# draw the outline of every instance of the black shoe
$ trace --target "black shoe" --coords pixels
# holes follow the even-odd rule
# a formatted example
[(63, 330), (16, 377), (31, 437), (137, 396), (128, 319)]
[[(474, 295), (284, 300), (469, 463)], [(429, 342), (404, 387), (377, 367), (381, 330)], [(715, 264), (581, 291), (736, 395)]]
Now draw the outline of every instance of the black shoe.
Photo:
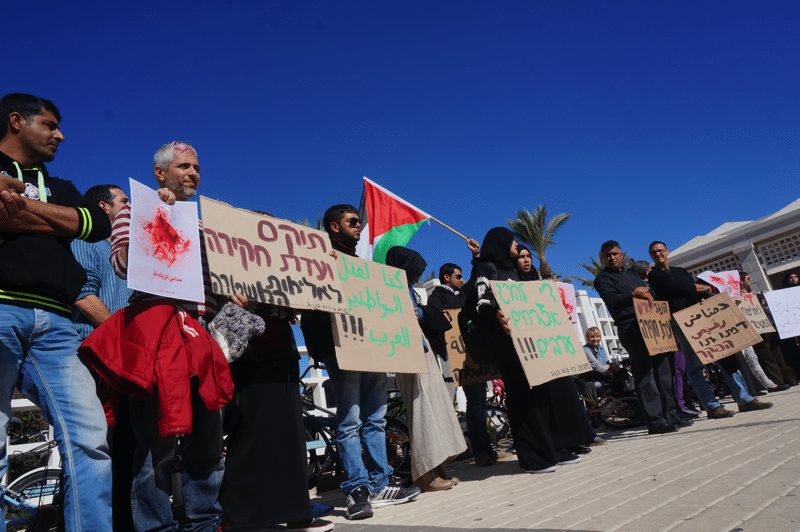
[(763, 396), (767, 395), (767, 392), (763, 391), (764, 390), (759, 390), (754, 394), (752, 395), (757, 396)]
[(347, 506), (346, 515), (347, 519), (355, 520), (368, 518), (373, 516), (373, 511), (369, 500), (370, 496), (368, 488), (365, 485), (357, 488), (347, 496), (346, 502)]
[(588, 454), (592, 452), (592, 449), (586, 446), (579, 446), (575, 447), (569, 448), (569, 451), (579, 455)]
[(767, 392), (772, 393), (788, 390), (790, 386), (786, 384), (781, 384), (783, 385), (778, 385), (772, 388), (768, 388)]
[(648, 433), (652, 435), (655, 434), (662, 434), (675, 432), (679, 429), (674, 424), (670, 423), (666, 423), (663, 425), (648, 429)]
[(693, 420), (689, 419), (678, 419), (674, 424), (677, 426), (681, 428), (686, 427), (693, 425)]
[(558, 464), (561, 465), (575, 464), (581, 461), (581, 458), (576, 454), (567, 450), (556, 450), (558, 457)]

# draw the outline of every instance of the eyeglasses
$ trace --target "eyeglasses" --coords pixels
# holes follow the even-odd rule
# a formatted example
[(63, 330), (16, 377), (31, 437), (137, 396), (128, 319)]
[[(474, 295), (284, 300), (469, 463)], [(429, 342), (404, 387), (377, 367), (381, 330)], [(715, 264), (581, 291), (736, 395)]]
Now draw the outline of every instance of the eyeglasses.
[(659, 255), (664, 253), (668, 251), (669, 250), (665, 248), (663, 249), (653, 250), (652, 249), (650, 253), (653, 255)]
[(459, 274), (460, 275), (456, 275), (454, 276), (455, 278), (456, 279), (462, 279), (463, 277), (463, 276)]
[(359, 224), (361, 223), (360, 219), (358, 217), (349, 218), (346, 222), (349, 227), (354, 228)]

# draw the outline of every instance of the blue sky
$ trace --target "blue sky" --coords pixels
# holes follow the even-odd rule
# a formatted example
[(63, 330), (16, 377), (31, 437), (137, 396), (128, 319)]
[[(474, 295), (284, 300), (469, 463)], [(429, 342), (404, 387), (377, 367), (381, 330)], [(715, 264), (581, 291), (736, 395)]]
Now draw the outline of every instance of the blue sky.
[[(266, 210), (289, 220), (314, 219), (333, 203), (358, 203), (365, 175), (465, 234), (478, 238), (525, 207), (532, 211), (543, 202), (551, 213), (573, 212), (546, 258), (561, 276), (587, 276), (578, 264), (595, 255), (602, 240), (617, 238), (634, 258), (645, 258), (648, 242), (659, 238), (675, 248), (725, 222), (760, 218), (795, 200), (800, 166), (800, 38), (797, 2), (684, 1), (410, 2), (243, 2), (236, 0), (198, 0), (189, 2), (20, 3), (4, 7), (6, 50), (3, 92), (30, 92), (53, 100), (62, 112), (65, 141), (49, 169), (83, 189), (102, 182), (126, 184), (129, 176), (152, 186), (152, 155), (161, 144), (175, 139), (190, 142), (200, 151), (201, 194), (244, 208)], [(423, 227), (408, 245), (424, 255), (431, 271), (449, 260), (470, 268), (465, 243), (436, 224)]]

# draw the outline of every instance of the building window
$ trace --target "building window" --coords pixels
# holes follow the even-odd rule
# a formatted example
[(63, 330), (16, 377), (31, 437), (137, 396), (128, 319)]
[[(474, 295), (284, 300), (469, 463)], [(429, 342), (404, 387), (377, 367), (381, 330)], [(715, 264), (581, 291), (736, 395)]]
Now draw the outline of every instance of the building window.
[(795, 259), (800, 258), (800, 235), (795, 234), (776, 241), (758, 245), (757, 252), (759, 259), (763, 266), (769, 268)]
[(708, 263), (689, 269), (688, 271), (694, 278), (699, 274), (709, 270), (716, 272), (740, 270), (741, 268), (740, 263), (736, 256), (732, 255), (719, 258), (716, 261)]

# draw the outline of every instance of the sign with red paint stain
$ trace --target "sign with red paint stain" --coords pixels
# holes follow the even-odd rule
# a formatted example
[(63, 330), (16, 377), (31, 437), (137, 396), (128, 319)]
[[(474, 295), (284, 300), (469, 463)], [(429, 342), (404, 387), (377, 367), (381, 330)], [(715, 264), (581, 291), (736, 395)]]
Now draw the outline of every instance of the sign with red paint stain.
[(569, 316), (571, 322), (576, 329), (576, 333), (579, 333), (577, 307), (577, 303), (575, 293), (575, 289), (573, 285), (569, 283), (556, 282), (560, 295), (562, 303)]
[(131, 217), (128, 259), (128, 286), (132, 289), (185, 301), (204, 302), (205, 298), (203, 285), (199, 225), (197, 204), (192, 202), (177, 202), (173, 205), (168, 205), (161, 200), (155, 191), (130, 178), (131, 200)]
[(717, 273), (709, 270), (698, 275), (697, 277), (715, 287), (721, 292), (727, 292), (736, 302), (741, 300), (740, 278), (738, 271), (725, 271)]

